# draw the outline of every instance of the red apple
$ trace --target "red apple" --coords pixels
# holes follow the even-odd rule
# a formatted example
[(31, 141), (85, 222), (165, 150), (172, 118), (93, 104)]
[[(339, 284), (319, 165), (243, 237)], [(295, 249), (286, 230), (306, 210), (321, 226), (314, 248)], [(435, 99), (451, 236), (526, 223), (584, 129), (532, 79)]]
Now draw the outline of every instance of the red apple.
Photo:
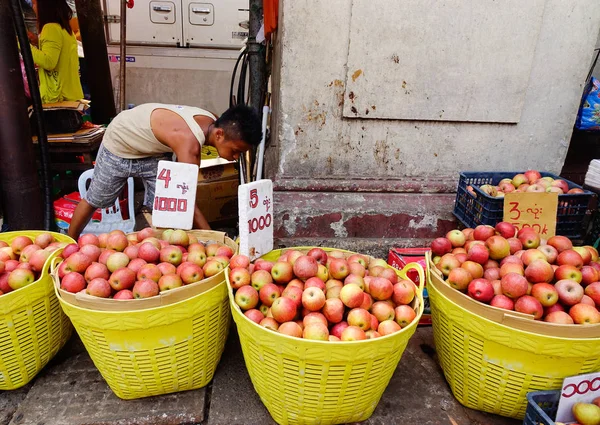
[(484, 241), (491, 237), (495, 235), (495, 229), (492, 227), (488, 225), (479, 225), (474, 229), (473, 236), (475, 240)]
[(467, 288), (469, 284), (473, 279), (472, 275), (465, 269), (461, 268), (456, 268), (451, 270), (448, 277), (447, 281), (450, 286), (459, 291), (466, 292)]
[(554, 272), (552, 266), (546, 261), (541, 259), (537, 259), (530, 263), (525, 270), (525, 276), (529, 282), (534, 283), (546, 282), (548, 283), (552, 281), (554, 276)]
[(583, 266), (581, 270), (582, 278), (580, 283), (584, 286), (586, 286), (594, 282), (597, 282), (600, 278), (600, 274), (594, 267), (590, 266)]
[(475, 279), (469, 283), (467, 292), (470, 297), (481, 302), (486, 303), (490, 302), (494, 296), (494, 288), (489, 280), (481, 278), (477, 278), (479, 279)]
[(600, 323), (600, 313), (595, 307), (585, 304), (580, 303), (572, 306), (569, 311), (569, 315), (573, 320), (575, 324), (595, 324)]
[(558, 302), (559, 297), (556, 288), (552, 285), (548, 283), (537, 283), (532, 286), (531, 295), (539, 301), (543, 307), (550, 307), (554, 305)]
[(280, 323), (287, 322), (293, 320), (296, 315), (297, 311), (297, 306), (295, 301), (289, 298), (283, 296), (276, 299), (273, 303), (271, 307), (271, 312), (275, 320)]
[(509, 244), (510, 249), (510, 253), (511, 255), (523, 249), (523, 245), (519, 239), (515, 237), (513, 237), (506, 239)]
[(596, 282), (589, 284), (585, 289), (585, 295), (589, 296), (595, 303), (598, 306), (600, 306), (600, 282)]
[(566, 306), (572, 306), (580, 302), (584, 294), (584, 290), (582, 286), (578, 283), (574, 281), (566, 279), (556, 281), (555, 287), (558, 293), (559, 299), (562, 304)]
[(554, 236), (550, 238), (549, 238), (547, 242), (547, 245), (553, 246), (556, 250), (557, 248), (558, 253), (560, 253), (567, 250), (571, 250), (573, 247), (572, 243), (567, 237), (563, 236)]
[(514, 300), (526, 294), (528, 290), (528, 283), (525, 277), (520, 275), (516, 273), (509, 273), (501, 279), (502, 290), (503, 294)]
[(410, 304), (413, 300), (415, 296), (415, 286), (413, 282), (409, 280), (401, 280), (393, 286), (392, 302), (397, 305), (401, 305)]
[(563, 311), (555, 311), (546, 315), (544, 319), (545, 322), (553, 323), (558, 324), (574, 324), (574, 322), (570, 315)]
[(416, 313), (413, 308), (407, 305), (398, 306), (394, 309), (395, 315), (395, 320), (403, 329), (412, 323), (416, 317)]
[(471, 246), (469, 250), (467, 255), (467, 259), (482, 265), (486, 264), (489, 258), (489, 252), (485, 245), (480, 244), (476, 244)]
[(498, 222), (500, 223), (496, 224), (495, 229), (501, 236), (507, 239), (512, 238), (514, 237), (516, 233), (516, 229), (514, 225), (510, 223), (506, 222)]
[[(259, 299), (259, 295), (255, 288), (249, 285), (244, 285), (236, 291), (234, 299), (235, 303), (243, 310), (247, 310), (254, 309), (258, 305)], [(294, 316), (295, 314), (295, 307), (294, 309)]]
[(574, 266), (570, 265), (563, 265), (558, 267), (555, 271), (555, 279), (560, 280), (567, 279), (575, 281), (579, 284), (582, 280), (582, 272)]
[(490, 302), (490, 305), (495, 307), (504, 309), (509, 310), (514, 310), (514, 303), (511, 299), (506, 296), (501, 294), (498, 294), (494, 296)]
[(541, 319), (543, 314), (543, 307), (541, 303), (535, 298), (529, 295), (524, 295), (516, 300), (514, 308), (515, 308), (515, 311), (527, 314), (532, 314), (535, 320)]
[(459, 230), (455, 229), (450, 231), (446, 234), (446, 238), (451, 242), (453, 248), (454, 247), (463, 247), (466, 241), (465, 235)]
[(440, 260), (436, 267), (441, 271), (443, 275), (447, 277), (452, 269), (458, 268), (461, 265), (459, 261), (454, 255), (450, 254), (445, 254)]

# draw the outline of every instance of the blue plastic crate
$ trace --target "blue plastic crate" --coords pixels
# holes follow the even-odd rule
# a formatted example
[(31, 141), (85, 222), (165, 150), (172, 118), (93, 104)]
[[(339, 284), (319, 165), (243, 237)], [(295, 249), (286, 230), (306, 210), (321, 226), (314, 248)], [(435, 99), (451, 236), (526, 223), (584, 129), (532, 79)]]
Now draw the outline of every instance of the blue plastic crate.
[[(480, 189), (481, 185), (487, 184), (496, 185), (504, 178), (512, 178), (521, 172), (461, 172), (457, 189), (456, 199), (453, 213), (464, 226), (473, 228), (481, 224), (494, 226), (503, 220), (504, 199), (491, 197)], [(572, 239), (581, 239), (585, 233), (584, 224), (587, 213), (595, 194), (584, 189), (584, 193), (559, 195), (557, 218), (556, 234), (566, 236)], [(542, 177), (550, 177), (567, 181), (569, 189), (582, 187), (570, 181), (550, 173), (541, 172)], [(473, 187), (476, 196), (470, 193), (467, 189), (469, 185)]]
[(560, 390), (554, 391), (545, 391), (531, 392), (527, 394), (528, 403), (523, 424), (524, 425), (555, 425), (554, 419), (556, 416), (560, 395)]

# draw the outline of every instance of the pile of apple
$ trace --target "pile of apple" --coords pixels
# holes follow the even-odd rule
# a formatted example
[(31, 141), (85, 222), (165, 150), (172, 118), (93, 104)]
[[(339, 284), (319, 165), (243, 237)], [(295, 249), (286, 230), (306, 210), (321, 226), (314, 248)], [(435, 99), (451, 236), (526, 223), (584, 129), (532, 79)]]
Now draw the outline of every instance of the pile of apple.
[(452, 230), (445, 237), (435, 239), (431, 245), (434, 263), (444, 276), (450, 286), (483, 303), (500, 308), (533, 315), (534, 319), (563, 324), (591, 324), (600, 323), (600, 264), (597, 250), (590, 246), (575, 247), (567, 237), (556, 235), (544, 241), (533, 229), (525, 227), (517, 232), (511, 223), (502, 222), (493, 227), (481, 224), (474, 229)]
[(41, 233), (33, 239), (27, 236), (18, 236), (9, 244), (0, 240), (0, 296), (29, 285), (38, 279), (46, 261), (53, 251), (65, 245), (66, 244), (57, 242), (51, 233)]
[[(538, 171), (534, 170), (529, 170), (524, 173), (516, 174), (512, 179), (508, 178), (503, 179), (496, 185), (485, 184), (479, 187), (483, 192), (492, 197), (501, 198), (507, 193), (516, 192), (555, 192), (559, 194), (570, 194), (585, 193), (581, 188), (574, 188), (570, 189), (567, 181), (560, 179), (555, 179), (551, 177), (542, 177)], [(476, 196), (476, 193), (471, 185), (466, 188), (472, 195)]]
[(84, 292), (93, 296), (118, 300), (144, 298), (156, 296), (165, 291), (193, 283), (217, 274), (226, 268), (233, 253), (230, 247), (217, 242), (206, 245), (197, 239), (194, 235), (183, 230), (166, 230), (160, 233), (151, 228), (146, 228), (135, 234), (126, 235), (119, 230), (97, 236), (92, 234), (85, 234), (80, 237), (77, 244), (68, 244), (60, 255), (64, 258), (58, 269), (61, 289), (73, 293)]
[[(575, 403), (572, 407), (572, 412), (574, 417), (578, 422), (578, 424), (571, 424), (574, 425), (600, 425), (600, 397), (596, 397), (591, 403), (579, 402)], [(560, 422), (556, 422), (556, 425), (566, 425)]]
[(377, 338), (397, 332), (415, 320), (416, 313), (411, 305), (418, 290), (412, 281), (398, 279), (396, 272), (380, 259), (370, 259), (365, 255), (353, 254), (347, 257), (340, 251), (330, 251), (328, 255), (322, 248), (313, 248), (305, 254), (297, 250), (290, 250), (281, 255), (275, 263), (261, 259), (251, 264), (247, 256), (237, 255), (231, 258), (229, 280), (235, 293), (234, 300), (248, 318), (256, 323), (273, 331), (299, 338), (326, 341), (354, 341)]

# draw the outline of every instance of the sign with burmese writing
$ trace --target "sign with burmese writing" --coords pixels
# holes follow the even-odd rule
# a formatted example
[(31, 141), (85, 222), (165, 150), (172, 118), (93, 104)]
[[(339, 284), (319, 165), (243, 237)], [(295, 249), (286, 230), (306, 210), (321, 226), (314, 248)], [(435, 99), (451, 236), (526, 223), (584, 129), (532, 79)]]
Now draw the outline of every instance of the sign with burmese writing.
[(264, 179), (238, 186), (239, 229), (240, 241), (239, 252), (250, 257), (253, 260), (265, 254), (273, 249), (273, 187), (272, 180)]
[(504, 198), (504, 210), (503, 221), (511, 223), (519, 230), (525, 227), (530, 227), (540, 234), (540, 237), (547, 239), (555, 235), (558, 200), (558, 194), (554, 193), (540, 192), (542, 193), (532, 192), (516, 193), (507, 193)]
[(192, 229), (194, 211), (198, 176), (198, 165), (192, 164), (164, 161), (159, 161), (152, 217), (152, 223), (154, 227), (164, 227), (188, 230)]

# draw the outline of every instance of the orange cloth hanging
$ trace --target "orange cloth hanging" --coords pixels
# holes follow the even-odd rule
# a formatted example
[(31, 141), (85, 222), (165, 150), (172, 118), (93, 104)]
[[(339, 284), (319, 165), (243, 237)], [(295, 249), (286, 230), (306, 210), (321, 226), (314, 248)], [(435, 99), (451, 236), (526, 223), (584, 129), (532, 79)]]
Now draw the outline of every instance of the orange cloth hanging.
[(278, 17), (278, 12), (279, 0), (263, 0), (264, 23), (264, 27), (265, 37), (268, 39), (271, 33), (275, 32), (277, 27)]

